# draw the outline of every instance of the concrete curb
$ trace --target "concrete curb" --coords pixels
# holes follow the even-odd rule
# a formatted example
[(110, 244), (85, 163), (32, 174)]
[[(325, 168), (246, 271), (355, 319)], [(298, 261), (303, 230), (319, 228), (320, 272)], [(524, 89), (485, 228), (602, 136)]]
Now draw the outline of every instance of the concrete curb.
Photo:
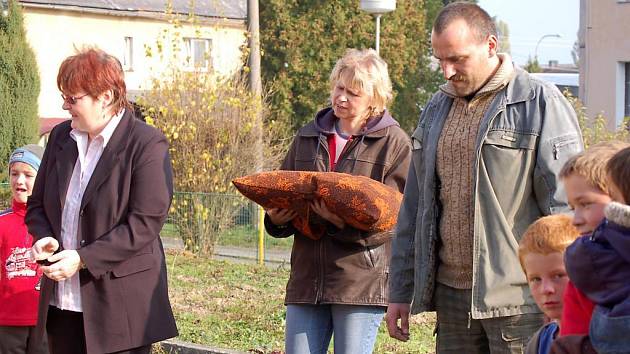
[(248, 354), (245, 352), (200, 345), (181, 341), (173, 339), (170, 339), (159, 343), (163, 351), (169, 354)]

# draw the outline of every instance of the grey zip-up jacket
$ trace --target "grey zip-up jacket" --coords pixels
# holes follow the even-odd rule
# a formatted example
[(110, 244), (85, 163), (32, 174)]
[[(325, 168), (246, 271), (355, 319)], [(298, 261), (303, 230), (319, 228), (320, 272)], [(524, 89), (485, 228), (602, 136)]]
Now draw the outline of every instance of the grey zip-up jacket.
[[(561, 212), (567, 209), (566, 196), (558, 181), (558, 172), (568, 158), (583, 149), (580, 130), (574, 110), (556, 87), (536, 79), (516, 66), (514, 76), (492, 101), (481, 122), (476, 144), (476, 157), (473, 174), (474, 235), (473, 252), (472, 318), (479, 319), (540, 312), (531, 295), (517, 256), (518, 243), (526, 228), (540, 216)], [(436, 175), (436, 154), (439, 137), (453, 101), (452, 97), (438, 91), (432, 98), (422, 113), (417, 127), (412, 136), (412, 159), (392, 250), (390, 285), (390, 303), (411, 303), (411, 313), (435, 310), (433, 298), (440, 244), (439, 227), (440, 208), (439, 201), (439, 182)]]

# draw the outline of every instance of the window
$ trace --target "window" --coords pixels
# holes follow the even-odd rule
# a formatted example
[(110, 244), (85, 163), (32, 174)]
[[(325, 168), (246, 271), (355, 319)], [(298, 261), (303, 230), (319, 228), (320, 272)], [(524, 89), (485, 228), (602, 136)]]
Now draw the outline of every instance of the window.
[(123, 68), (126, 71), (132, 71), (133, 69), (133, 38), (131, 37), (124, 37), (124, 43), (123, 58), (122, 62)]
[(209, 70), (212, 68), (211, 63), (211, 40), (207, 39), (199, 38), (185, 38), (186, 58), (185, 62), (187, 67), (192, 68), (196, 68), (205, 70)]
[(615, 125), (618, 126), (623, 123), (625, 117), (630, 117), (630, 62), (617, 62), (617, 69), (615, 87), (615, 112), (614, 116), (615, 120)]

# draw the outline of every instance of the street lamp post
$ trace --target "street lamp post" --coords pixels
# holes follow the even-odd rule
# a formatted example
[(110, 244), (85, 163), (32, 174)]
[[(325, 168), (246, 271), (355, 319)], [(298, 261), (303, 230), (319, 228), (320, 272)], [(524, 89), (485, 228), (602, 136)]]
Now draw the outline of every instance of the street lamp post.
[(558, 34), (546, 34), (541, 37), (540, 38), (537, 43), (535, 49), (535, 60), (538, 61), (538, 54), (537, 56), (539, 44), (546, 38), (552, 38), (550, 37), (556, 38), (560, 38), (562, 37)]
[(367, 12), (371, 14), (375, 17), (376, 25), (376, 30), (375, 49), (378, 55), (380, 48), (380, 19), (383, 14), (389, 12), (396, 10), (396, 0), (360, 0), (360, 9)]

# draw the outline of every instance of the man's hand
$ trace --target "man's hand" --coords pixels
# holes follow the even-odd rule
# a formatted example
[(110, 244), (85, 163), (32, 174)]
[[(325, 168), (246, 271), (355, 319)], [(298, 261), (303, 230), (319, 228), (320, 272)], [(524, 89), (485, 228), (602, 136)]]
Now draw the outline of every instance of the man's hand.
[[(397, 339), (404, 342), (408, 341), (410, 337), (409, 328), (409, 324), (410, 304), (402, 303), (389, 303), (388, 306), (386, 316), (386, 322), (388, 330), (390, 337)], [(398, 325), (398, 321), (400, 318), (400, 328)]]
[(31, 249), (31, 253), (33, 260), (37, 261), (41, 261), (46, 260), (53, 255), (53, 253), (59, 249), (59, 243), (55, 238), (51, 237), (45, 237), (35, 242)]
[(295, 211), (287, 209), (274, 208), (266, 210), (267, 215), (269, 216), (270, 220), (273, 224), (277, 226), (286, 224), (296, 217), (297, 213)]
[(332, 213), (327, 207), (325, 203), (322, 199), (313, 200), (310, 204), (312, 210), (323, 218), (335, 225), (339, 229), (343, 229), (345, 226), (345, 221), (335, 214)]
[(81, 267), (81, 258), (76, 250), (64, 250), (47, 258), (52, 264), (48, 266), (42, 266), (41, 268), (44, 274), (49, 278), (55, 281), (65, 280), (73, 276)]

